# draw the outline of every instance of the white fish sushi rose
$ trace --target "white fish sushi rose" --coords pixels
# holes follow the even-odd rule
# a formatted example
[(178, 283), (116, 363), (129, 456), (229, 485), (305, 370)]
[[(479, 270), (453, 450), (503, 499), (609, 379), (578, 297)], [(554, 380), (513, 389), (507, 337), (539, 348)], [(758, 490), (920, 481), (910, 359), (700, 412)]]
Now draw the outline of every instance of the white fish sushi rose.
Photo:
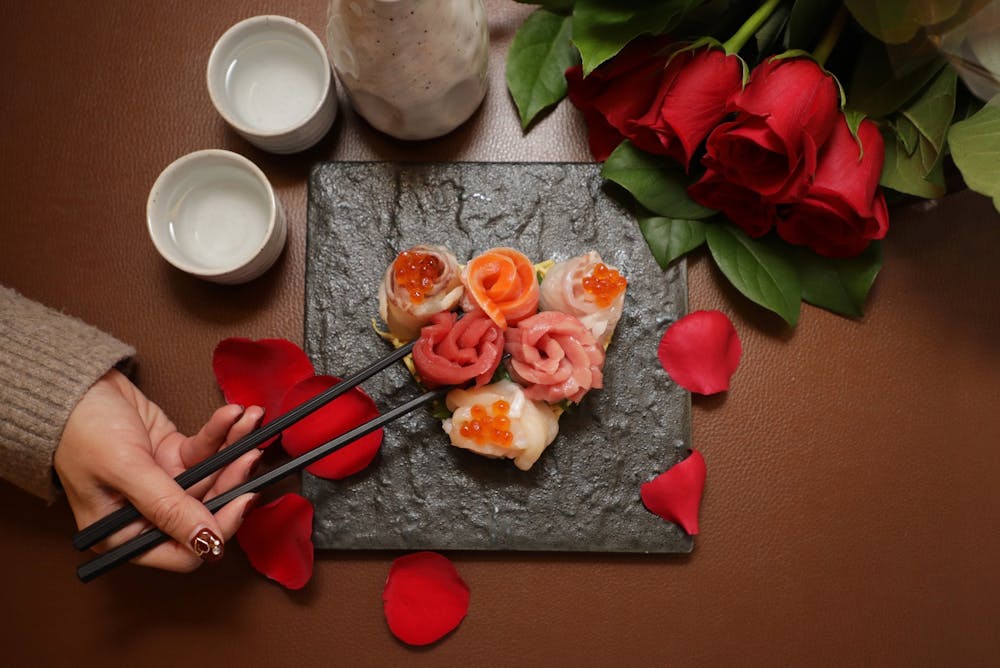
[(539, 307), (543, 311), (557, 311), (576, 316), (593, 334), (602, 345), (607, 345), (622, 314), (626, 281), (614, 268), (605, 265), (600, 255), (595, 250), (555, 264), (546, 273), (540, 287)]
[(520, 470), (529, 470), (558, 433), (558, 417), (547, 404), (529, 399), (519, 385), (506, 379), (496, 383), (466, 390), (457, 389), (447, 393), (446, 404), (452, 415), (441, 424), (454, 445), (489, 457), (511, 459)]
[(400, 253), (386, 271), (379, 289), (379, 311), (391, 334), (402, 342), (418, 338), (422, 326), (428, 323), (434, 314), (452, 309), (457, 305), (463, 294), (460, 267), (454, 255), (443, 246), (419, 245)]

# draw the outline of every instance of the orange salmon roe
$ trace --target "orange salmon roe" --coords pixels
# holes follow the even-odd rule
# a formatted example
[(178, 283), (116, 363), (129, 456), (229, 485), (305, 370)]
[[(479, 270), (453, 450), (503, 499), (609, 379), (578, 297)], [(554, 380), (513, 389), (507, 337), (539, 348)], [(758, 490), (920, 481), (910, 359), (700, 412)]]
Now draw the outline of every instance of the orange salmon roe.
[(432, 290), (436, 281), (440, 278), (444, 268), (443, 264), (438, 257), (426, 253), (410, 251), (404, 251), (397, 256), (393, 264), (393, 271), (396, 285), (406, 290), (414, 303), (421, 303)]
[(582, 284), (585, 291), (593, 295), (597, 304), (602, 308), (610, 305), (616, 297), (623, 293), (627, 285), (627, 280), (617, 270), (608, 267), (602, 263), (598, 263), (590, 274), (582, 279)]
[(509, 403), (503, 400), (497, 400), (488, 407), (482, 404), (474, 404), (470, 410), (471, 418), (461, 423), (459, 431), (462, 436), (474, 440), (478, 445), (491, 444), (506, 448), (513, 443), (513, 435), (510, 430), (511, 422), (508, 415), (509, 409)]

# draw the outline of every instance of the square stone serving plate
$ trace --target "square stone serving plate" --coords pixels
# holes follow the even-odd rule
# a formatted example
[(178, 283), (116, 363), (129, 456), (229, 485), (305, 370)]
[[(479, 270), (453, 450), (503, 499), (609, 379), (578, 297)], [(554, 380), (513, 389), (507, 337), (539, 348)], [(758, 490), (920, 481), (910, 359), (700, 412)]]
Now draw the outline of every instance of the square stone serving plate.
[[(690, 394), (672, 383), (657, 361), (657, 343), (668, 325), (686, 312), (686, 275), (683, 263), (661, 271), (647, 248), (634, 217), (604, 192), (598, 164), (346, 162), (319, 164), (311, 173), (308, 216), (305, 343), (318, 372), (346, 376), (391, 351), (390, 346), (373, 332), (372, 322), (377, 316), (377, 289), (384, 271), (398, 252), (420, 243), (447, 245), (462, 263), (488, 247), (511, 246), (534, 260), (561, 260), (594, 248), (629, 279), (625, 309), (606, 357), (604, 390), (590, 392), (581, 404), (560, 419), (560, 434), (529, 472), (519, 471), (509, 460), (491, 460), (451, 446), (438, 421), (422, 408), (387, 426), (379, 456), (365, 471), (341, 481), (327, 481), (304, 473), (303, 490), (315, 505), (314, 541), (317, 547), (330, 549), (541, 550), (669, 553), (691, 551), (692, 540), (679, 528), (646, 511), (640, 499), (639, 486), (683, 458), (690, 445)], [(384, 411), (421, 392), (401, 363), (362, 385)]]

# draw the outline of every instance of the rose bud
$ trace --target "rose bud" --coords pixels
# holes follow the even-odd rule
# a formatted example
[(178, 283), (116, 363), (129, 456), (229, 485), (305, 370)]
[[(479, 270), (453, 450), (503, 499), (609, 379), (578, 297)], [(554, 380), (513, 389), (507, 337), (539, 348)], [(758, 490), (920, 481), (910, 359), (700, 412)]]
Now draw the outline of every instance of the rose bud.
[(884, 158), (883, 139), (875, 123), (866, 119), (859, 126), (857, 139), (852, 135), (845, 117), (841, 114), (831, 137), (820, 152), (815, 180), (801, 200), (785, 207), (778, 207), (777, 233), (789, 243), (807, 246), (820, 255), (831, 257), (851, 257), (863, 251), (872, 240), (884, 238), (889, 228), (888, 212), (883, 194), (878, 186)]
[(624, 134), (637, 147), (650, 153), (669, 155), (687, 169), (695, 151), (727, 114), (727, 103), (731, 96), (739, 92), (743, 81), (743, 64), (737, 55), (726, 55), (724, 50), (708, 48), (678, 52), (669, 62), (660, 80), (658, 90), (647, 112), (637, 119), (624, 121)]
[(731, 99), (728, 110), (738, 113), (733, 121), (721, 124), (708, 136), (703, 164), (730, 182), (753, 191), (772, 201), (790, 201), (798, 198), (806, 191), (814, 178), (818, 152), (832, 132), (839, 116), (839, 93), (835, 81), (818, 64), (807, 58), (772, 59), (756, 66), (746, 87)]

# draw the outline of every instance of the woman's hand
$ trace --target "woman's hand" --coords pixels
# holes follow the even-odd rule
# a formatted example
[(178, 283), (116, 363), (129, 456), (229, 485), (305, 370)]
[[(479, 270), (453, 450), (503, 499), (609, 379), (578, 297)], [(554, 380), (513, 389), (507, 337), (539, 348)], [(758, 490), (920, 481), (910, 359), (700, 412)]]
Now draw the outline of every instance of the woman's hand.
[(135, 563), (173, 571), (190, 572), (205, 561), (221, 558), (225, 541), (233, 536), (257, 494), (243, 494), (213, 515), (201, 502), (244, 482), (262, 453), (254, 449), (211, 476), (184, 491), (173, 479), (176, 475), (254, 430), (263, 414), (262, 408), (227, 405), (217, 410), (195, 436), (184, 437), (156, 404), (152, 403), (122, 373), (112, 370), (99, 379), (86, 393), (70, 415), (54, 457), (54, 465), (80, 528), (85, 527), (130, 501), (148, 521), (135, 521), (95, 547), (100, 553), (135, 537), (151, 523), (174, 539), (135, 559)]

